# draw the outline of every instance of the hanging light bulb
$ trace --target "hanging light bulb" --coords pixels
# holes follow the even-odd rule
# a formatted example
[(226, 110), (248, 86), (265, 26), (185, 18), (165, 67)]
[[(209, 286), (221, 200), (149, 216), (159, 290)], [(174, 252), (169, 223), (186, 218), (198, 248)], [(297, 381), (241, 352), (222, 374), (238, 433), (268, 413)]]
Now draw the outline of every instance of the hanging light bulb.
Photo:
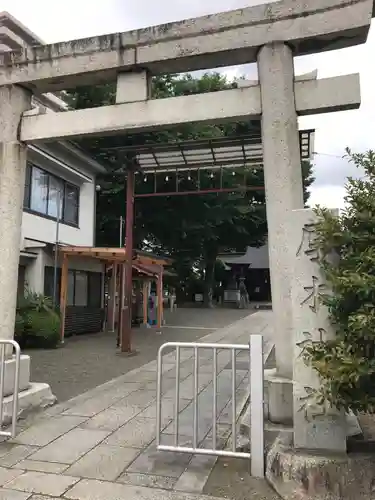
[(147, 176), (144, 176), (144, 182), (147, 182)]
[(232, 173), (232, 176), (235, 176), (236, 174), (234, 170)]
[(165, 180), (167, 183), (169, 181), (169, 177), (170, 176), (166, 175)]
[(189, 172), (187, 179), (189, 180), (187, 181), (191, 181), (191, 176)]
[(211, 172), (210, 177), (212, 180), (214, 177), (214, 176), (213, 172)]

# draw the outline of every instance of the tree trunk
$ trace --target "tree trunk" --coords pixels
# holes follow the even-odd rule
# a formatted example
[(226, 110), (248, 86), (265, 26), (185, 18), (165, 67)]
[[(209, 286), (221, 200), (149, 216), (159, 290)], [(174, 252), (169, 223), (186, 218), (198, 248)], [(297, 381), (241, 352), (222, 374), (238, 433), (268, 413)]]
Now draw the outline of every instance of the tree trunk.
[(217, 255), (217, 253), (212, 252), (207, 256), (206, 261), (205, 269), (204, 292), (204, 306), (208, 308), (213, 308), (213, 296), (214, 276), (215, 266)]

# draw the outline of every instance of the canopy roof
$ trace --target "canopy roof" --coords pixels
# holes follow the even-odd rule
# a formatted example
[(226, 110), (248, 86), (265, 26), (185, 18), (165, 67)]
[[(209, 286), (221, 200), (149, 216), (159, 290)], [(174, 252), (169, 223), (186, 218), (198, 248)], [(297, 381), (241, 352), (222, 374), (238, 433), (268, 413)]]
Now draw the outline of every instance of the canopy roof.
[[(192, 140), (166, 143), (152, 143), (141, 146), (117, 146), (110, 149), (118, 154), (125, 164), (127, 159), (132, 158), (143, 173), (151, 172), (156, 173), (161, 172), (206, 169), (211, 169), (224, 167), (263, 166), (263, 152), (261, 135), (258, 131), (250, 135), (233, 137)], [(300, 135), (300, 142), (301, 160), (310, 160), (313, 153), (313, 144), (314, 130), (301, 130)]]

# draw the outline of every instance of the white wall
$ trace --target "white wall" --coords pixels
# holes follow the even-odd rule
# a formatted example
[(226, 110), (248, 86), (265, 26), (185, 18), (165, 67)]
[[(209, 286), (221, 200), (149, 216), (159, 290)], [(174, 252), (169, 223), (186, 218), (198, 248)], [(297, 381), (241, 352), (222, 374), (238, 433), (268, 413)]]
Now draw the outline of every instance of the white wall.
[[(63, 244), (85, 246), (93, 246), (94, 244), (96, 185), (95, 182), (95, 175), (87, 169), (84, 169), (81, 161), (75, 161), (71, 154), (64, 152), (57, 146), (52, 149), (50, 145), (49, 148), (43, 147), (47, 153), (47, 156), (29, 149), (28, 154), (28, 161), (52, 174), (65, 180), (80, 188), (79, 211), (79, 227), (77, 228), (61, 223), (59, 229), (59, 242)], [(56, 221), (24, 211), (22, 223), (22, 239), (26, 238), (36, 240), (47, 243), (55, 243), (56, 235)], [(71, 169), (64, 168), (64, 164), (68, 165)], [(54, 154), (55, 162), (49, 154)], [(80, 174), (84, 175), (84, 179)]]
[[(95, 182), (81, 184), (80, 189), (79, 220), (79, 227), (77, 228), (61, 223), (59, 227), (59, 242), (65, 244), (71, 245), (90, 246), (94, 246), (94, 223), (95, 201), (96, 192), (95, 189)], [(22, 238), (27, 238), (49, 243), (55, 243), (56, 235), (56, 221), (47, 219), (42, 216), (31, 214), (24, 211), (22, 222)]]
[(28, 259), (28, 261), (25, 270), (25, 283), (30, 290), (34, 292), (40, 293), (44, 293), (44, 276), (45, 258), (45, 254), (43, 249), (39, 249), (34, 252), (38, 255), (35, 259)]

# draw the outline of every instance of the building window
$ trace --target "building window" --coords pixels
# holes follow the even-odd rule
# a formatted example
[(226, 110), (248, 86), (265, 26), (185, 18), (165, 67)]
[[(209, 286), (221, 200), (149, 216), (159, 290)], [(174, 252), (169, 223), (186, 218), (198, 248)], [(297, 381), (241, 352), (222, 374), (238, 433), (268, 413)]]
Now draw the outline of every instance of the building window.
[[(102, 304), (102, 277), (101, 273), (81, 271), (79, 270), (69, 270), (68, 273), (67, 298), (67, 306), (79, 306), (100, 309)], [(44, 294), (49, 297), (53, 297), (53, 267), (49, 266), (45, 266), (44, 289)], [(60, 301), (61, 269), (58, 268), (57, 278), (58, 292), (58, 302)]]
[(75, 271), (75, 283), (74, 306), (88, 306), (88, 274), (85, 272)]
[(25, 187), (24, 200), (24, 208), (38, 214), (54, 219), (60, 218), (62, 222), (73, 225), (78, 225), (79, 215), (79, 188), (33, 165), (29, 164), (27, 166)]

